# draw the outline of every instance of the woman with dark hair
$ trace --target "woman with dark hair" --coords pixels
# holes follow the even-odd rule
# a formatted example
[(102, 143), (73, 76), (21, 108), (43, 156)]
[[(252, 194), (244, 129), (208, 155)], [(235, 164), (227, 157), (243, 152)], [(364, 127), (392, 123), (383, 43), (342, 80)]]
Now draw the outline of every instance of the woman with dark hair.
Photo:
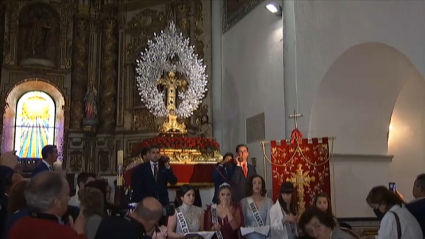
[(330, 198), (328, 195), (328, 194), (322, 192), (322, 193), (317, 194), (314, 200), (313, 207), (317, 208), (325, 212), (334, 218), (334, 220), (337, 226), (339, 226), (339, 224), (337, 220), (332, 211), (332, 207), (331, 205)]
[[(260, 175), (256, 175), (249, 178), (247, 189), (247, 193), (248, 197), (242, 199), (240, 203), (241, 205), (244, 221), (244, 227), (266, 227), (270, 228), (270, 221), (269, 212), (274, 202), (269, 198), (266, 197), (267, 191), (265, 187), (265, 181)], [(255, 232), (245, 235), (245, 239), (264, 239), (268, 236), (269, 232), (265, 235)]]
[(370, 191), (366, 199), (367, 202), (370, 207), (378, 211), (384, 215), (381, 221), (377, 239), (417, 239), (423, 238), (423, 234), (420, 225), (412, 214), (406, 208), (402, 199), (396, 194), (384, 186), (376, 186)]
[(299, 222), (299, 226), (304, 234), (312, 237), (316, 239), (354, 239), (356, 238), (347, 233), (339, 229), (336, 225), (333, 216), (329, 214), (318, 208), (313, 207), (313, 208), (306, 210), (301, 216)]
[(110, 189), (109, 185), (107, 181), (103, 179), (96, 179), (95, 181), (91, 181), (86, 184), (85, 187), (94, 188), (98, 189), (99, 190), (103, 193), (104, 205), (104, 211), (105, 215), (108, 215), (108, 209), (111, 209), (112, 207), (110, 203), (108, 202), (108, 198), (110, 190)]
[(225, 184), (220, 185), (218, 192), (218, 203), (212, 205), (207, 209), (205, 219), (205, 229), (210, 231), (214, 231), (217, 233), (212, 238), (221, 239), (235, 239), (239, 238), (239, 230), (243, 223), (243, 216), (240, 207), (232, 201), (232, 197), (231, 186), (227, 183), (223, 183)]
[(293, 197), (294, 189), (294, 185), (290, 182), (286, 182), (281, 185), (280, 191), (280, 195), (278, 199), (275, 204), (271, 207), (270, 212), (271, 234), (270, 239), (280, 239), (282, 238), (287, 239), (293, 239), (298, 236), (297, 223), (297, 217), (296, 202)]
[(198, 207), (193, 205), (195, 198), (195, 192), (192, 186), (187, 184), (181, 186), (177, 192), (177, 196), (180, 200), (181, 204), (180, 206), (176, 208), (174, 215), (168, 218), (167, 228), (168, 234), (168, 238), (173, 239), (194, 238), (198, 238), (197, 236), (193, 237), (185, 237), (186, 234), (190, 234), (190, 232), (198, 232), (204, 230), (203, 211), (202, 209)]
[(98, 228), (102, 220), (105, 216), (104, 205), (104, 196), (102, 192), (98, 189), (93, 187), (86, 187), (78, 191), (78, 196), (80, 203), (80, 209), (85, 217), (86, 219), (85, 230), (85, 234), (88, 239), (94, 239)]
[(222, 161), (218, 163), (213, 172), (212, 176), (215, 188), (215, 191), (214, 196), (212, 201), (213, 203), (217, 203), (217, 194), (219, 186), (223, 184), (224, 183), (228, 183), (230, 184), (231, 179), (233, 175), (236, 165), (234, 161), (233, 154), (231, 153), (226, 153), (223, 157)]

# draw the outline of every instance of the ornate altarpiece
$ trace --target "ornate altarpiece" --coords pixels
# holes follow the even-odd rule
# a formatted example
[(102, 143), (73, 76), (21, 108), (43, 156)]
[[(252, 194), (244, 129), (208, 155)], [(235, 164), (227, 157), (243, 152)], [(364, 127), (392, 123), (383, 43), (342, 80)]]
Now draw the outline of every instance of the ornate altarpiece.
[[(1, 105), (5, 115), (2, 119), (3, 131), (2, 150), (13, 150), (13, 127), (15, 113), (14, 105), (25, 90), (44, 89), (56, 102), (57, 118), (56, 140), (63, 162), (63, 166), (69, 172), (92, 171), (106, 175), (116, 173), (116, 150), (124, 149), (126, 159), (130, 156), (131, 145), (156, 134), (162, 119), (155, 119), (141, 103), (135, 85), (135, 61), (146, 46), (148, 40), (165, 28), (170, 21), (174, 21), (185, 36), (189, 37), (197, 52), (207, 65), (207, 74), (210, 75), (211, 55), (210, 47), (211, 31), (210, 1), (202, 0), (159, 0), (155, 1), (133, 0), (123, 1), (109, 0), (75, 1), (61, 0), (42, 1), (20, 0), (7, 0), (2, 4), (1, 12), (3, 17), (0, 31), (4, 34), (0, 95), (5, 103)], [(211, 93), (208, 93), (202, 106), (186, 123), (189, 133), (195, 133), (198, 127), (195, 121), (204, 115), (210, 116)], [(95, 106), (97, 111), (95, 124), (87, 124), (85, 111), (89, 89), (95, 89)], [(4, 130), (8, 125), (12, 130), (7, 132)]]

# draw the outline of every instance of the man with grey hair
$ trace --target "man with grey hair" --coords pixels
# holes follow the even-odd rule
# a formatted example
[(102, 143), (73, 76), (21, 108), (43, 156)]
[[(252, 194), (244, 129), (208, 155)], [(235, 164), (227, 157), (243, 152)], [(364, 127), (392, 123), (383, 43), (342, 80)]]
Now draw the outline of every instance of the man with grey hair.
[(111, 239), (151, 239), (149, 238), (158, 239), (165, 239), (167, 236), (167, 232), (165, 226), (159, 227), (156, 226), (163, 213), (163, 207), (159, 201), (152, 197), (145, 197), (137, 206), (134, 211), (123, 218), (113, 217), (103, 219), (97, 231), (95, 239), (102, 239), (106, 238)]
[(67, 211), (69, 196), (69, 186), (66, 180), (60, 174), (53, 172), (47, 171), (38, 174), (30, 181), (25, 191), (25, 196), (28, 206), (31, 211), (31, 215), (21, 219), (9, 230), (8, 238), (13, 239), (30, 238), (34, 239), (51, 238), (59, 238), (80, 239), (85, 238), (84, 233), (84, 228), (85, 220), (83, 214), (79, 215), (75, 222), (70, 218), (70, 226), (61, 225), (61, 218)]
[(425, 230), (425, 174), (422, 174), (418, 175), (414, 183), (412, 192), (415, 199), (415, 200), (407, 204), (406, 203), (406, 207), (416, 219), (420, 225), (424, 234)]

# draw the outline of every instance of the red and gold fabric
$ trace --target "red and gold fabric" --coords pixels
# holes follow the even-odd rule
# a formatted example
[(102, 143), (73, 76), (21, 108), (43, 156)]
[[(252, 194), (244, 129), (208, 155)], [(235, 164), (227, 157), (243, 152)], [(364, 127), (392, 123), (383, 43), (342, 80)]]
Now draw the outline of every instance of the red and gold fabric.
[(284, 182), (288, 181), (294, 184), (298, 201), (298, 211), (302, 213), (307, 208), (312, 204), (317, 193), (324, 192), (330, 195), (330, 179), (329, 148), (328, 137), (321, 138), (303, 139), (301, 132), (296, 129), (291, 133), (291, 140), (271, 141), (272, 184), (273, 188), (273, 199), (276, 200), (280, 194), (280, 185)]

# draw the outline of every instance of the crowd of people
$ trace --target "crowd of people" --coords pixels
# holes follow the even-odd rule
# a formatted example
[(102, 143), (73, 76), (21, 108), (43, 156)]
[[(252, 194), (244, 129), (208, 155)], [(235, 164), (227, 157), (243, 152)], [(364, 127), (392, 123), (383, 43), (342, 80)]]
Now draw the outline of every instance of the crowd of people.
[[(202, 238), (213, 239), (279, 239), (311, 238), (322, 239), (354, 239), (359, 237), (346, 225), (338, 221), (333, 213), (329, 196), (321, 191), (317, 194), (313, 204), (303, 212), (298, 212), (294, 185), (290, 182), (284, 182), (280, 188), (280, 195), (275, 202), (268, 198), (265, 181), (247, 161), (249, 154), (247, 145), (237, 145), (235, 158), (232, 153), (225, 154), (222, 162), (218, 163), (212, 176), (215, 184), (214, 200), (204, 211), (195, 188), (186, 183), (178, 188), (175, 203), (170, 203), (167, 184), (175, 185), (178, 181), (168, 160), (161, 157), (159, 147), (153, 146), (145, 150), (143, 154), (144, 162), (132, 168), (131, 185), (132, 193), (129, 194), (130, 210), (122, 216), (115, 216), (110, 213), (112, 206), (107, 199), (109, 184), (92, 173), (82, 172), (77, 177), (77, 194), (71, 198), (69, 184), (62, 175), (53, 171), (51, 166), (57, 156), (57, 147), (49, 145), (44, 147), (42, 151), (43, 160), (33, 173), (31, 179), (26, 179), (13, 172), (17, 162), (16, 152), (8, 152), (1, 155), (0, 162), (0, 197), (0, 234), (1, 238), (19, 239), (24, 238), (54, 238), (125, 239), (142, 238), (197, 239)], [(366, 202), (381, 221), (378, 235), (372, 238), (385, 239), (424, 239), (423, 232), (425, 225), (425, 174), (418, 176), (413, 187), (413, 194), (416, 200), (406, 204), (402, 196), (384, 186), (373, 187), (366, 198)]]

